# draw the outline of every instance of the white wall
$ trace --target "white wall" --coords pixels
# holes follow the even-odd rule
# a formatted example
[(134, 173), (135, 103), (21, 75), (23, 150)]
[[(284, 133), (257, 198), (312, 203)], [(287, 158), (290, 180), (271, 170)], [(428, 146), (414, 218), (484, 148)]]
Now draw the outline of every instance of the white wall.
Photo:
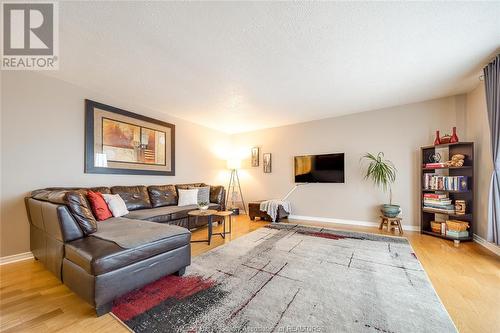
[[(340, 152), (346, 153), (346, 184), (312, 184), (301, 187), (289, 198), (293, 206), (293, 214), (299, 215), (365, 221), (377, 221), (379, 204), (387, 202), (387, 195), (362, 178), (362, 169), (358, 160), (364, 153), (383, 151), (399, 170), (397, 182), (394, 187), (394, 200), (402, 206), (405, 225), (419, 225), (419, 147), (433, 142), (435, 130), (450, 131), (452, 126), (457, 125), (459, 137), (476, 142), (477, 172), (477, 211), (478, 223), (475, 231), (482, 237), (486, 236), (486, 201), (491, 171), (491, 159), (483, 85), (468, 94), (386, 109), (239, 134), (231, 136), (150, 110), (136, 106), (133, 95), (127, 100), (116, 100), (71, 84), (32, 72), (2, 72), (1, 157), (1, 190), (0, 194), (1, 230), (1, 257), (29, 251), (29, 227), (22, 198), (32, 190), (49, 186), (73, 186), (161, 184), (201, 181), (226, 185), (228, 179), (224, 161), (217, 154), (232, 141), (233, 146), (248, 149), (253, 146), (261, 146), (261, 152), (271, 152), (273, 159), (273, 173), (264, 175), (262, 167), (252, 168), (248, 159), (240, 173), (245, 200), (252, 200), (283, 197), (293, 185), (293, 155)], [(118, 175), (84, 174), (84, 98), (95, 100), (176, 124), (176, 177)]]
[(453, 126), (458, 126), (458, 136), (463, 135), (465, 104), (464, 96), (455, 96), (415, 104), (286, 126), (246, 133), (233, 135), (232, 140), (235, 145), (243, 147), (261, 146), (261, 152), (272, 152), (272, 173), (264, 174), (261, 167), (251, 168), (248, 163), (240, 173), (244, 194), (247, 200), (278, 198), (283, 197), (294, 184), (293, 175), (293, 159), (294, 155), (345, 152), (345, 184), (311, 184), (300, 187), (290, 197), (294, 215), (376, 222), (379, 215), (379, 204), (388, 202), (387, 195), (363, 179), (363, 171), (359, 162), (361, 156), (366, 152), (384, 152), (387, 159), (393, 161), (398, 170), (397, 180), (394, 186), (394, 201), (402, 206), (404, 224), (415, 226), (419, 225), (419, 210), (420, 146), (432, 144), (436, 129), (441, 129), (441, 133), (450, 132)]
[[(29, 251), (29, 228), (23, 200), (24, 196), (34, 189), (52, 186), (84, 186), (107, 185), (160, 184), (191, 182), (225, 183), (226, 178), (219, 175), (226, 164), (213, 153), (218, 146), (227, 144), (228, 136), (222, 133), (134, 105), (134, 95), (128, 101), (119, 101), (62, 81), (31, 72), (2, 72), (1, 165), (1, 257)], [(84, 98), (94, 100), (172, 123), (176, 124), (176, 176), (97, 175), (84, 173)]]
[(474, 185), (475, 195), (475, 203), (474, 212), (476, 220), (475, 228), (474, 232), (484, 239), (487, 239), (487, 227), (489, 190), (493, 169), (493, 165), (491, 149), (490, 130), (488, 121), (484, 83), (481, 83), (477, 88), (467, 94), (466, 99), (466, 131), (467, 139), (475, 142), (475, 181)]

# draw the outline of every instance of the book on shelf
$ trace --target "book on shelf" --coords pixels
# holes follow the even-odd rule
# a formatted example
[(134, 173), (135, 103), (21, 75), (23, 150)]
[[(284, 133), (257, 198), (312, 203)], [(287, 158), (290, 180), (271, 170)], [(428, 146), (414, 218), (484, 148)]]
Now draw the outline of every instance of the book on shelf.
[(449, 198), (447, 194), (434, 194), (430, 196), (426, 194), (424, 194), (423, 199), (423, 204), (424, 208), (428, 208), (435, 209), (439, 210), (445, 213), (454, 213), (455, 207), (455, 205), (453, 205), (453, 201)]
[(442, 206), (434, 205), (424, 204), (424, 208), (427, 208), (447, 214), (453, 214), (455, 213), (454, 206), (452, 205)]
[(446, 163), (441, 163), (435, 162), (437, 163), (426, 163), (424, 167), (427, 168), (442, 168), (446, 167)]
[(456, 191), (468, 191), (468, 176), (443, 176), (435, 174), (429, 173), (425, 173), (423, 182), (425, 190), (440, 190), (447, 191), (445, 190)]
[(452, 205), (452, 200), (448, 199), (447, 200), (443, 199), (438, 200), (430, 199), (424, 199), (424, 204), (427, 204), (441, 206), (448, 206)]
[(424, 198), (441, 199), (447, 199), (448, 197), (448, 195), (446, 194), (427, 193), (423, 194)]

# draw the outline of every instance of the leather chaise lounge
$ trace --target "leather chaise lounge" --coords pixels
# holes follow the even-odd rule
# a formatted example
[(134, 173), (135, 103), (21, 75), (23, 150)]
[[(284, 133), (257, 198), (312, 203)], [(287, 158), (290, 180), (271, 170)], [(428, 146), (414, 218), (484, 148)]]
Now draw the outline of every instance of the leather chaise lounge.
[[(201, 183), (191, 184), (152, 186), (125, 186), (89, 188), (50, 188), (34, 191), (25, 199), (30, 225), (30, 247), (35, 258), (40, 261), (67, 286), (95, 308), (98, 316), (107, 313), (111, 310), (114, 299), (134, 289), (138, 288), (169, 274), (183, 275), (186, 267), (190, 265), (190, 242), (191, 234), (189, 230), (207, 224), (207, 219), (189, 219), (187, 213), (197, 208), (196, 205), (186, 206), (177, 206), (177, 189), (190, 187), (207, 186)], [(93, 218), (91, 210), (86, 205), (85, 192), (88, 190), (104, 193), (119, 194), (125, 202), (130, 213), (122, 217), (113, 217), (104, 221), (97, 222), (97, 232), (89, 232), (88, 225)], [(224, 210), (225, 191), (222, 186), (210, 186), (210, 208)], [(109, 239), (109, 234), (117, 237)]]

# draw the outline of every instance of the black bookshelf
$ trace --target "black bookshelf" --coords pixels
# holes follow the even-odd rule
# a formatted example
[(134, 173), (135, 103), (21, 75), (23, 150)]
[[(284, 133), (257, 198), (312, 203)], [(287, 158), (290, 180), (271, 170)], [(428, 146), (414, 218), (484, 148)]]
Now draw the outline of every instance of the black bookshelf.
[[(426, 234), (445, 239), (457, 241), (471, 241), (474, 222), (474, 218), (473, 210), (475, 202), (474, 201), (474, 142), (460, 142), (453, 143), (421, 147), (420, 183), (421, 219), (420, 229), (422, 234)], [(445, 215), (452, 219), (470, 222), (469, 235), (470, 236), (462, 238), (455, 238), (443, 235), (432, 231), (430, 222), (436, 220), (436, 214)], [(466, 204), (466, 211), (465, 215), (441, 212), (428, 207), (424, 207), (423, 197), (424, 193), (446, 193), (452, 201), (459, 200), (465, 200)], [(435, 173), (444, 176), (467, 176), (467, 190), (462, 191), (448, 190), (438, 190), (424, 189), (424, 176), (428, 173)], [(461, 154), (465, 156), (463, 167), (426, 168), (425, 163), (430, 163), (430, 157), (438, 151), (447, 151), (450, 159), (454, 154)]]

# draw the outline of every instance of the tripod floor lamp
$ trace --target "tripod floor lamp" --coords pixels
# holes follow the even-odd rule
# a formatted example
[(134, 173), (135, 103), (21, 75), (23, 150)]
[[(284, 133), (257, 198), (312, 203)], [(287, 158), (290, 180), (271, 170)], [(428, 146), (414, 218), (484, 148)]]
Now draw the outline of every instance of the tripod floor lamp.
[[(236, 159), (232, 159), (227, 161), (227, 166), (231, 171), (230, 179), (226, 196), (225, 205), (227, 210), (228, 201), (232, 202), (231, 203), (231, 208), (235, 208), (235, 202), (239, 202), (235, 200), (239, 191), (239, 193), (245, 214), (247, 214), (246, 206), (243, 197), (240, 183), (238, 173), (238, 171), (241, 167), (241, 160)], [(228, 199), (231, 194), (231, 200)]]

